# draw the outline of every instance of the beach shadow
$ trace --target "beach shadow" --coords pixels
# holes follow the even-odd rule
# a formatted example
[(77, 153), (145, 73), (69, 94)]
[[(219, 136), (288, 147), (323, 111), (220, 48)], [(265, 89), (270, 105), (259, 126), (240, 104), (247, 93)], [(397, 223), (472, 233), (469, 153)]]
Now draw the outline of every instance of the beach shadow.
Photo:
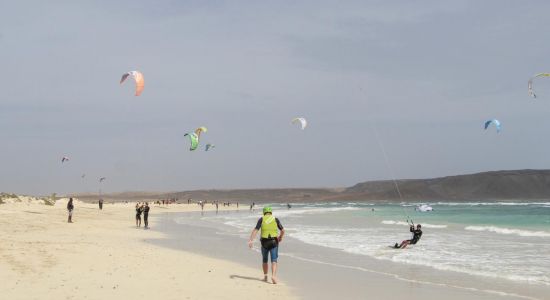
[(229, 277), (232, 279), (240, 279), (256, 281), (265, 282), (263, 279), (255, 277), (251, 277), (238, 275), (230, 275)]
[(42, 214), (44, 213), (32, 211), (24, 211), (25, 213), (38, 214)]

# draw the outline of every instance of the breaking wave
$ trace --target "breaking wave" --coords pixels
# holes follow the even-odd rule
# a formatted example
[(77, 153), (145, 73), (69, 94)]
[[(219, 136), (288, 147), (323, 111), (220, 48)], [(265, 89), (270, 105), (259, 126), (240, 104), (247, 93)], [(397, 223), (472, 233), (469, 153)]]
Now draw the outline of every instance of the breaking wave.
[(506, 228), (491, 226), (468, 226), (463, 229), (471, 231), (480, 231), (493, 232), (498, 234), (515, 235), (526, 237), (550, 237), (550, 232), (544, 231), (533, 231), (520, 229)]

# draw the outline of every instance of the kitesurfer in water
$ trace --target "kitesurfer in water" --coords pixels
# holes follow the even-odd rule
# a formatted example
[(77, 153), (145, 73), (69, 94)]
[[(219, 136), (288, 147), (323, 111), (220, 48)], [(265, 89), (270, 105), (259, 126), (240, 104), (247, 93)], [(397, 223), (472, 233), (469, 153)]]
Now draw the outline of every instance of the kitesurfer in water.
[(420, 239), (422, 235), (421, 225), (419, 224), (418, 223), (415, 230), (414, 225), (411, 225), (410, 228), (410, 232), (414, 234), (413, 235), (412, 239), (402, 241), (402, 242), (399, 246), (397, 242), (394, 246), (394, 248), (398, 248), (402, 249), (406, 248), (409, 244), (416, 244)]

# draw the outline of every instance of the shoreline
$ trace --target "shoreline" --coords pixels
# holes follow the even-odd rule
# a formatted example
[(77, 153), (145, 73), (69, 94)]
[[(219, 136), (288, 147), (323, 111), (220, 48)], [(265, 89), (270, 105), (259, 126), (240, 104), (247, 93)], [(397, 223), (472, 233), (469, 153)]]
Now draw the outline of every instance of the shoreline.
[[(150, 217), (151, 230), (135, 229), (133, 204), (105, 204), (101, 212), (96, 205), (76, 202), (72, 225), (66, 223), (67, 215), (63, 201), (53, 206), (27, 203), (5, 204), (0, 205), (0, 225), (3, 241), (0, 245), (0, 281), (3, 287), (2, 295), (8, 299), (43, 299), (44, 295), (57, 299), (127, 299), (135, 297), (157, 299), (268, 299), (297, 299), (284, 284), (269, 285), (257, 280), (248, 280), (231, 277), (236, 272), (247, 278), (255, 278), (257, 270), (235, 262), (208, 257), (204, 255), (159, 247), (150, 242), (164, 240), (167, 236), (156, 229), (156, 216), (164, 212), (200, 211), (198, 205), (172, 205), (166, 208), (152, 206)], [(205, 206), (205, 211), (212, 208)]]
[[(394, 299), (400, 297), (407, 297), (407, 299), (478, 299), (545, 299), (546, 287), (526, 285), (504, 280), (483, 277), (450, 271), (443, 271), (424, 266), (410, 265), (371, 258), (363, 255), (348, 253), (335, 249), (310, 245), (292, 238), (290, 233), (280, 250), (280, 261), (279, 280), (288, 284), (297, 295), (304, 299), (333, 299), (344, 293), (348, 299), (363, 299), (365, 295), (374, 296), (378, 299)], [(160, 228), (170, 234), (171, 238), (160, 241), (165, 247), (198, 253), (203, 253), (212, 257), (244, 263), (260, 272), (260, 256), (256, 250), (253, 254), (244, 246), (246, 242), (246, 233), (231, 233), (232, 229), (225, 231), (202, 224), (196, 219), (189, 218), (189, 222), (178, 225), (173, 222), (175, 218), (186, 217), (181, 214), (164, 214), (159, 221), (165, 224)], [(331, 257), (331, 261), (321, 261), (311, 256)], [(215, 250), (221, 247), (234, 249), (230, 252)], [(207, 242), (201, 241), (204, 236), (209, 237)]]

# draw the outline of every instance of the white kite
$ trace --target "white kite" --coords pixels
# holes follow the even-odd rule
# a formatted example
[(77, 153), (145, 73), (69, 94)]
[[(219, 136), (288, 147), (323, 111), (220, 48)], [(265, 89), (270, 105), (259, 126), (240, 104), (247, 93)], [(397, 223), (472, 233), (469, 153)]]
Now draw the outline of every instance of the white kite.
[(298, 118), (294, 118), (291, 122), (291, 124), (295, 124), (299, 123), (301, 125), (301, 129), (304, 130), (306, 128), (307, 124), (307, 120), (305, 118), (301, 117), (296, 117)]

